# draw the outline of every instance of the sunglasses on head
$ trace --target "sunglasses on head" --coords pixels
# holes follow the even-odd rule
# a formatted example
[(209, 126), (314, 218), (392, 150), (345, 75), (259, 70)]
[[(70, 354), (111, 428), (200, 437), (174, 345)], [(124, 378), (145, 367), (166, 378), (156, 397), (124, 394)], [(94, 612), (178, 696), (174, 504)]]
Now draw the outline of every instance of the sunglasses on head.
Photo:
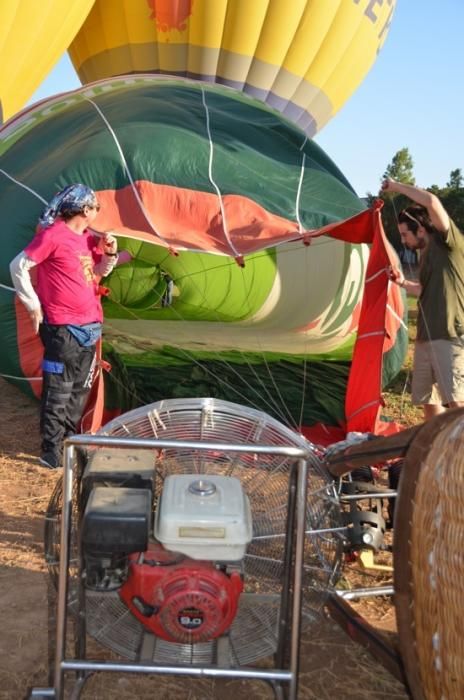
[(401, 214), (406, 216), (407, 217), (411, 220), (415, 222), (418, 226), (422, 226), (418, 219), (417, 219), (408, 212), (406, 210), (402, 210), (401, 213)]

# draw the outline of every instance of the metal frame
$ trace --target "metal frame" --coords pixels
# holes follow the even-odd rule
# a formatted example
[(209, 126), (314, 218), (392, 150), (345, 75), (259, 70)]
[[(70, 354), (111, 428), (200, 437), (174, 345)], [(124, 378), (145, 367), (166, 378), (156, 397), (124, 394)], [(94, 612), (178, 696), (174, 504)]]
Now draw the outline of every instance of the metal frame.
[[(57, 603), (56, 650), (54, 666), (53, 687), (32, 689), (29, 698), (52, 698), (56, 700), (63, 700), (65, 673), (71, 671), (77, 672), (73, 697), (78, 697), (87, 678), (94, 672), (129, 672), (145, 674), (167, 674), (185, 676), (236, 679), (255, 679), (270, 682), (273, 686), (276, 697), (297, 700), (302, 598), (302, 578), (306, 521), (308, 461), (310, 450), (294, 447), (271, 446), (251, 444), (232, 444), (191, 441), (112, 437), (96, 435), (76, 435), (66, 440), (64, 452), (63, 494)], [(282, 588), (278, 646), (275, 658), (279, 668), (269, 669), (243, 667), (235, 669), (212, 666), (160, 665), (132, 662), (94, 661), (86, 659), (85, 643), (85, 620), (78, 634), (84, 635), (76, 646), (84, 658), (66, 658), (68, 576), (70, 553), (70, 540), (72, 521), (72, 491), (76, 449), (85, 447), (156, 449), (178, 448), (239, 453), (275, 455), (294, 458), (290, 471), (287, 519), (287, 534), (289, 555), (286, 562), (285, 584)], [(285, 663), (288, 636), (290, 649), (289, 664)], [(84, 597), (79, 594), (79, 605)], [(79, 580), (79, 590), (83, 586)]]

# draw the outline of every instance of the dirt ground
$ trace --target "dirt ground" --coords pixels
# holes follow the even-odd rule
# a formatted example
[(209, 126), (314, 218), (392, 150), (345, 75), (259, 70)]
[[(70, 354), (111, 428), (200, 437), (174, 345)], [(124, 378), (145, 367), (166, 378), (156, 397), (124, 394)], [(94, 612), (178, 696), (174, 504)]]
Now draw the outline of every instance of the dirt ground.
[[(30, 686), (47, 686), (47, 580), (42, 547), (44, 515), (50, 495), (60, 474), (38, 466), (38, 405), (0, 378), (0, 619), (0, 700), (23, 700)], [(301, 669), (299, 697), (303, 700), (347, 699), (386, 700), (391, 698), (405, 700), (408, 696), (403, 686), (362, 648), (356, 644), (333, 622), (324, 615), (302, 641)], [(159, 700), (205, 700), (211, 698), (251, 698), (259, 700), (274, 697), (271, 688), (263, 683), (239, 681), (232, 682), (152, 677), (143, 678), (126, 675), (100, 674), (89, 680), (81, 696), (85, 700), (131, 700), (155, 697)], [(396, 627), (391, 602), (382, 598), (357, 603), (356, 609), (376, 627), (393, 633)], [(357, 571), (347, 573), (346, 579), (358, 585), (371, 585), (378, 576)], [(381, 583), (389, 582), (389, 574), (381, 576)]]

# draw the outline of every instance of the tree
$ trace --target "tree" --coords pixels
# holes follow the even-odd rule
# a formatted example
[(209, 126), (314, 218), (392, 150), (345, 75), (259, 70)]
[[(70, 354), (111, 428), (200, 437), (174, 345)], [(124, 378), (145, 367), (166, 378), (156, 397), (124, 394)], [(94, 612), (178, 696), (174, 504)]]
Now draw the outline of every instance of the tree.
[(461, 169), (457, 167), (457, 169), (451, 171), (449, 180), (446, 184), (446, 187), (452, 190), (458, 190), (463, 187), (463, 177)]
[(406, 184), (415, 185), (415, 178), (413, 172), (414, 163), (408, 148), (405, 147), (399, 150), (393, 157), (391, 163), (387, 166), (382, 179), (390, 178)]

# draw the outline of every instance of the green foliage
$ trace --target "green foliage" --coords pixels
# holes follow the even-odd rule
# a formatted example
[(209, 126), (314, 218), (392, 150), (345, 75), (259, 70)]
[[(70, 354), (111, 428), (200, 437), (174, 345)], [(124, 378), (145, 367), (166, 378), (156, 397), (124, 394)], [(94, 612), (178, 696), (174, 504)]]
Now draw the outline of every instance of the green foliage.
[(451, 171), (450, 175), (450, 179), (446, 185), (447, 188), (454, 190), (458, 190), (462, 188), (464, 183), (463, 182), (463, 178), (461, 168), (456, 169)]
[(464, 234), (464, 187), (452, 188), (447, 187), (438, 192), (437, 195), (440, 199), (449, 215)]
[(415, 184), (415, 180), (413, 172), (414, 164), (413, 160), (408, 148), (405, 147), (399, 150), (393, 157), (391, 162), (387, 167), (383, 175), (383, 179), (388, 178), (396, 180), (403, 183), (413, 185)]

